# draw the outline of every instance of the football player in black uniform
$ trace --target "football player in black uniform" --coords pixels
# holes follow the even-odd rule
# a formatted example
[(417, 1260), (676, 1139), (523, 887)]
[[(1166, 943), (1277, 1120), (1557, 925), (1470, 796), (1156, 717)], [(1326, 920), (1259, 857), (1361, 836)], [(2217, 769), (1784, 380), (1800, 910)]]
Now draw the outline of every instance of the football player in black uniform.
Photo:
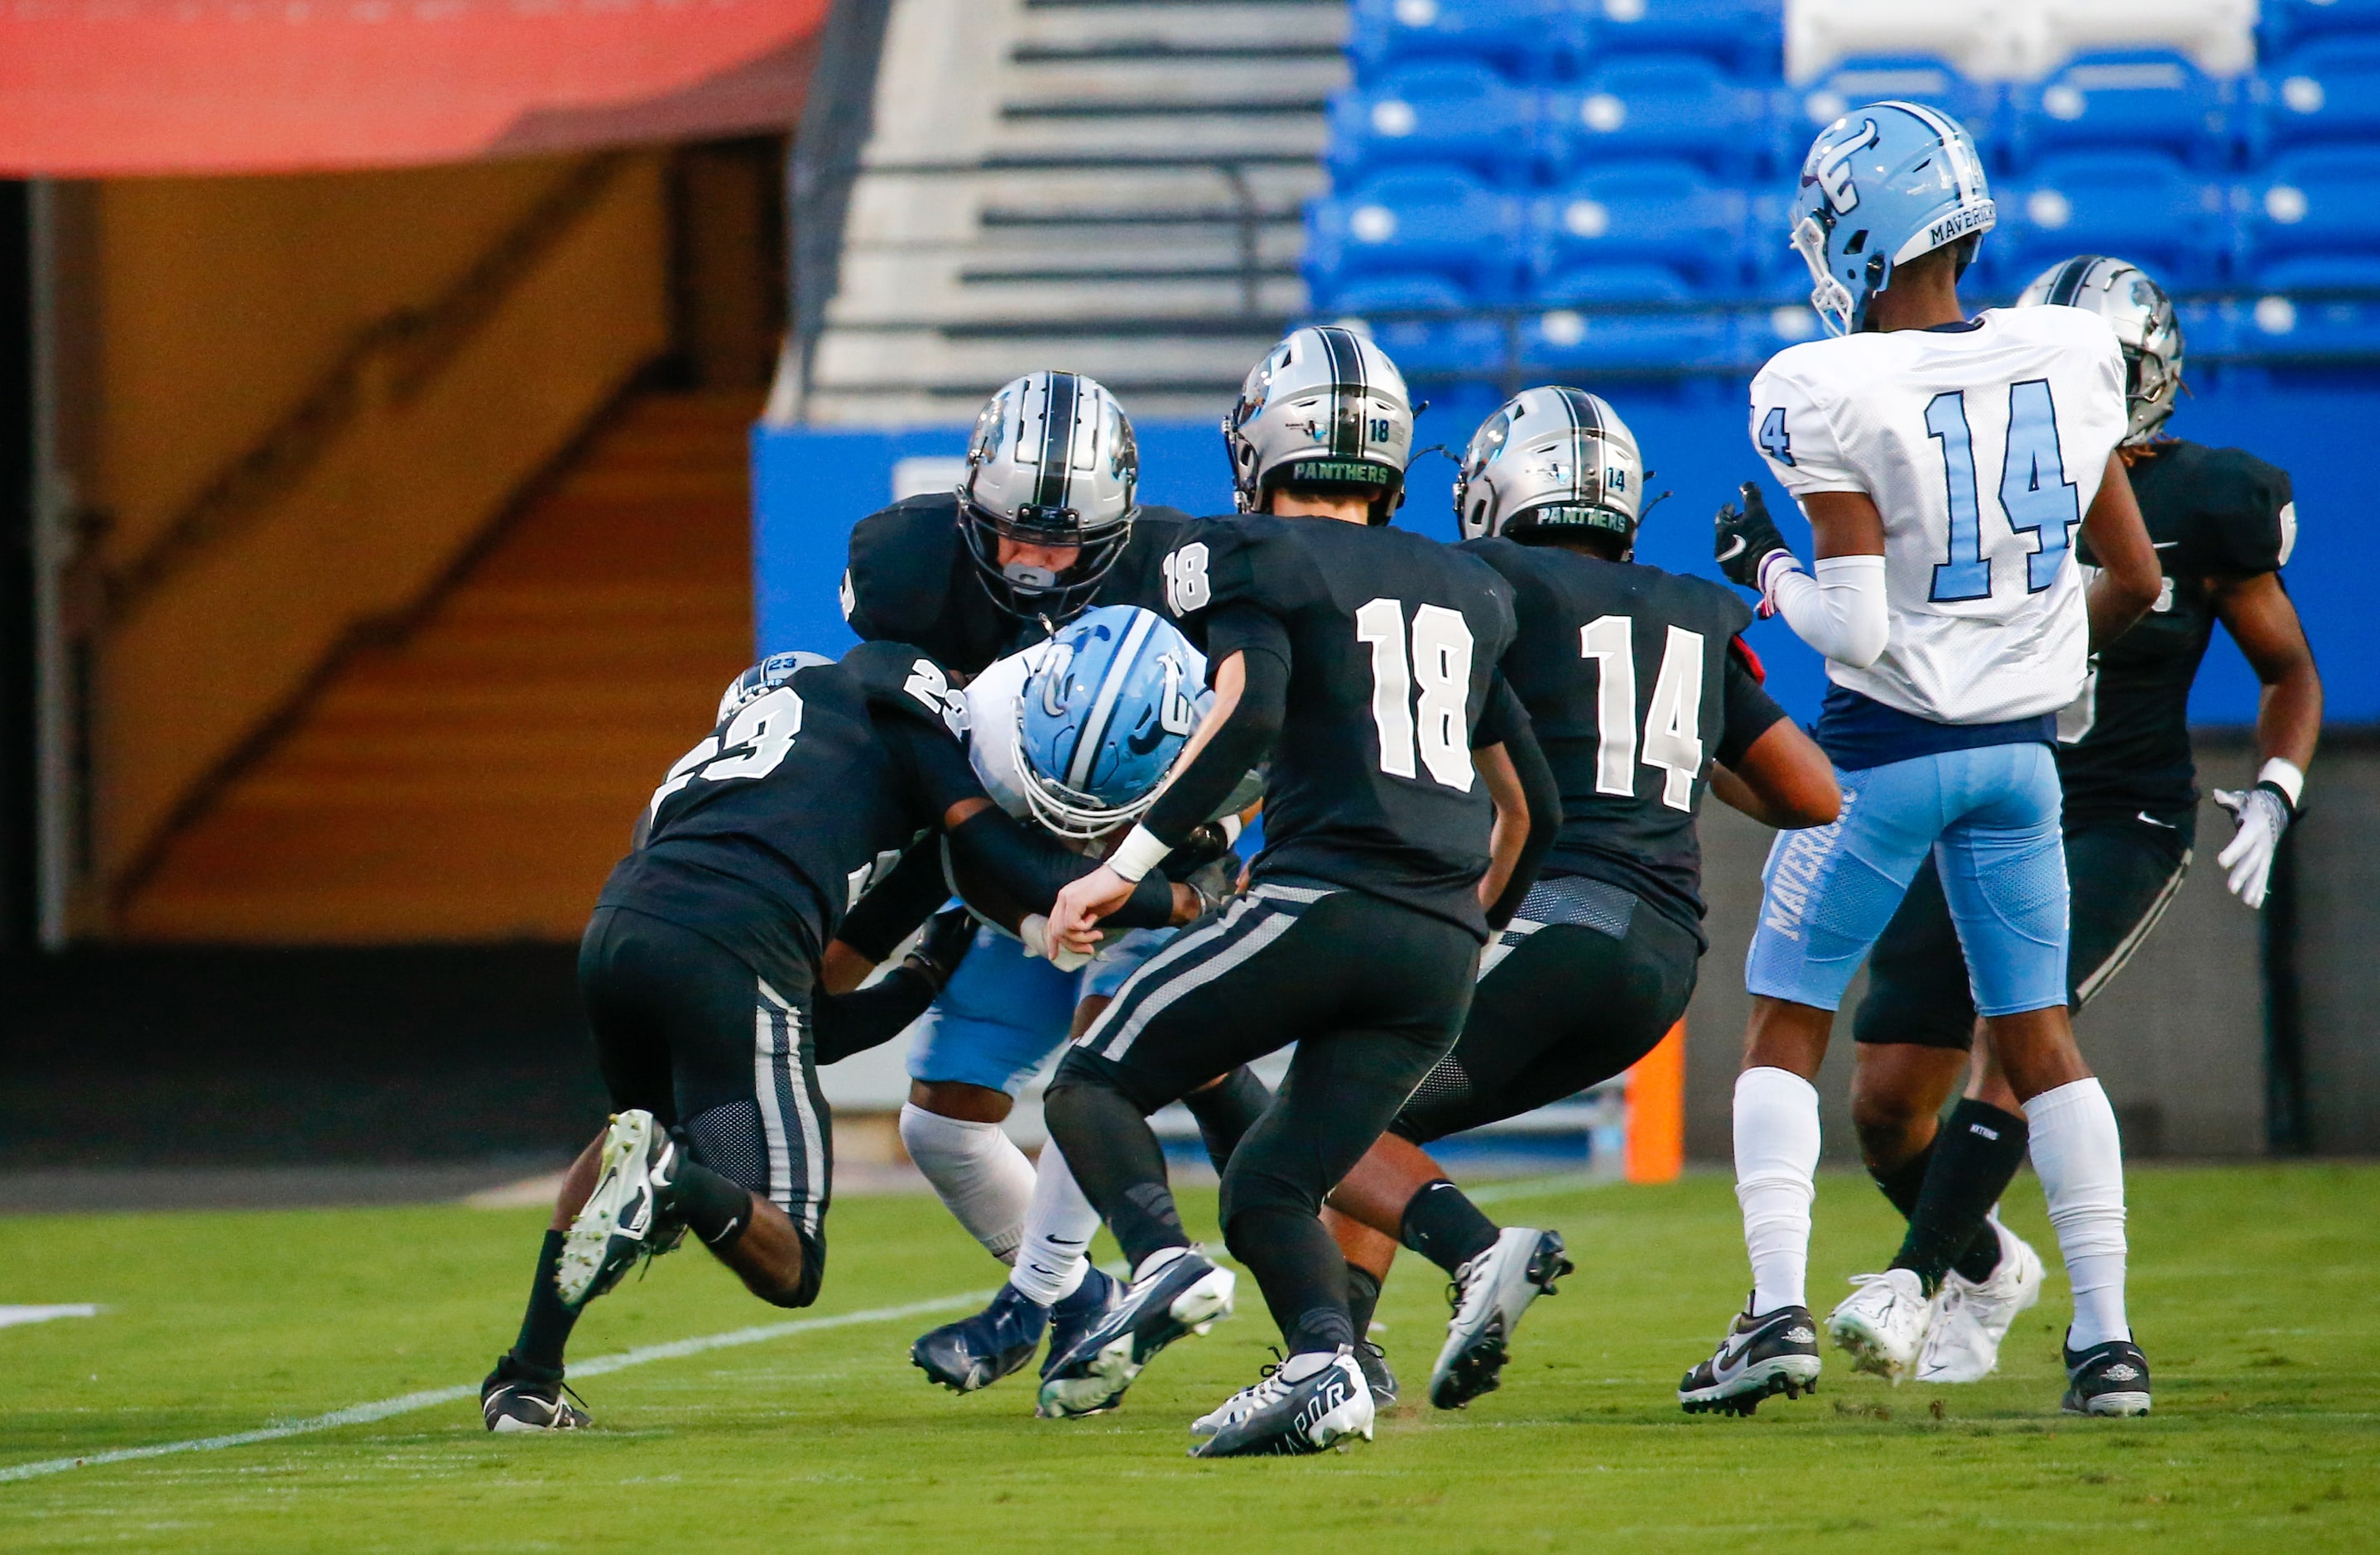
[[(779, 654), (730, 686), (717, 729), (674, 766), (639, 822), (635, 845), (608, 879), (582, 942), (578, 978), (616, 1117), (569, 1171), (540, 1253), (520, 1338), (482, 1385), (483, 1417), (491, 1431), (577, 1428), (588, 1416), (562, 1398), (563, 1350), (579, 1311), (642, 1257), (667, 1251), (689, 1228), (764, 1301), (796, 1308), (813, 1301), (822, 1278), (831, 1162), (828, 1112), (817, 1087), (821, 955), (851, 906), (920, 834), (940, 834), (956, 862), (982, 871), (1027, 905), (1048, 904), (1086, 862), (1011, 821), (981, 791), (954, 733), (958, 709), (941, 666), (903, 644), (863, 644), (837, 662), (811, 654)], [(1117, 919), (1156, 928), (1195, 912), (1196, 893), (1152, 875)], [(848, 997), (905, 1000), (910, 990)]]
[(1500, 670), (1514, 636), (1510, 587), (1489, 566), (1385, 522), (1401, 497), (1413, 418), (1402, 377), (1378, 347), (1342, 328), (1299, 329), (1251, 372), (1224, 430), (1245, 518), (1207, 526), (1163, 560), (1171, 613), (1206, 620), (1216, 701), (1160, 801), (1101, 868), (1059, 897), (1050, 932), (1074, 943), (1270, 748), (1265, 799), (1267, 838), (1247, 893), (1177, 938), (1131, 978), (1063, 1060), (1045, 1100), (1050, 1132), (1134, 1267), (1126, 1299), (1045, 1376), (1042, 1411), (1078, 1415), (1111, 1407), (1158, 1348), (1230, 1311), (1233, 1279), (1189, 1244), (1147, 1116), (1207, 1077), (1296, 1041), (1285, 1087), (1232, 1155), (1220, 1181), (1220, 1218), (1231, 1252), (1254, 1273), (1285, 1340), (1286, 1361), (1193, 1426), (1201, 1456), (1315, 1452), (1372, 1428), (1373, 1397), (1356, 1361), (1342, 1258), (1318, 1217), (1323, 1197), (1368, 1148), (1458, 1033), (1490, 919), (1506, 922), (1559, 819), (1550, 775)]
[[(2249, 454), (2159, 436), (2180, 389), (2184, 345), (2171, 302), (2148, 276), (2121, 260), (2084, 255), (2054, 267), (2032, 283), (2021, 303), (2090, 308), (2116, 328), (2127, 357), (2131, 430), (2119, 450), (2165, 576), (2152, 612), (2098, 654), (2082, 697), (2060, 715), (2058, 753), (2071, 907), (2070, 1006), (2079, 1012), (2124, 966), (2171, 902), (2192, 858), (2197, 793), (2187, 717), (2190, 688), (2218, 621), (2232, 637), (2263, 684), (2256, 744), (2264, 764), (2252, 789), (2214, 794), (2238, 824), (2219, 859), (2234, 894), (2261, 907), (2276, 847), (2296, 813), (2321, 723), (2322, 686), (2311, 650), (2279, 576), (2296, 537), (2289, 475)], [(1914, 1270), (1933, 1306), (1913, 1374), (1925, 1382), (1973, 1381), (1990, 1373), (2011, 1320), (2037, 1298), (2044, 1265), (2032, 1249), (1988, 1215), (2027, 1152), (2027, 1124), (2016, 1097), (1985, 1049), (1966, 1095), (1939, 1126), (1938, 1112), (1967, 1072), (1977, 1020), (1938, 875), (1926, 864), (1870, 957), (1870, 990), (1857, 1014), (1853, 1112), (1869, 1172), (1911, 1224), (1892, 1268)]]
[[(1042, 370), (1005, 384), (983, 406), (970, 437), (965, 477), (953, 491), (909, 498), (862, 520), (852, 532), (841, 601), (848, 623), (861, 638), (918, 644), (963, 682), (997, 660), (1046, 638), (1094, 605), (1119, 604), (1160, 611), (1164, 603), (1163, 562), (1196, 521), (1176, 509), (1139, 504), (1136, 446), (1129, 419), (1106, 388), (1084, 375)], [(908, 1115), (929, 1128), (937, 1118), (978, 1132), (1002, 1124), (1014, 1104), (1008, 1093), (952, 1074), (928, 1074), (912, 1080)], [(1269, 1099), (1262, 1083), (1242, 1067), (1184, 1097), (1219, 1167)], [(938, 855), (914, 859), (895, 882), (921, 917), (937, 897), (942, 873)], [(856, 983), (868, 965), (830, 946), (829, 978)], [(997, 1298), (985, 1311), (933, 1333), (992, 1327), (1003, 1303)], [(887, 913), (880, 917), (896, 938), (917, 920)], [(965, 1184), (938, 1180), (938, 1189), (965, 1193)], [(1002, 1159), (996, 1146), (980, 1158), (989, 1166)]]
[(919, 647), (958, 677), (971, 677), (1000, 657), (1048, 636), (1093, 604), (1161, 605), (1160, 564), (1196, 520), (1176, 509), (1137, 503), (1137, 451), (1129, 419), (1108, 390), (1079, 373), (1043, 371), (1019, 377), (998, 391), (982, 407), (969, 441), (966, 475), (955, 490), (906, 498), (861, 520), (852, 532), (841, 601), (847, 622), (862, 639), (905, 641)]
[(1348, 1257), (1352, 1314), (1362, 1335), (1400, 1240), (1449, 1272), (1454, 1314), (1428, 1385), (1432, 1403), (1451, 1409), (1495, 1387), (1521, 1315), (1568, 1267), (1556, 1232), (1498, 1227), (1451, 1182), (1421, 1147), (1446, 1136), (1523, 1114), (1622, 1073), (1651, 1051), (1684, 1014), (1705, 948), (1695, 818), (1706, 787), (1773, 827), (1807, 827), (1832, 821), (1840, 798), (1828, 759), (1762, 689), (1759, 663), (1738, 636), (1753, 616), (1730, 589), (1633, 563), (1643, 470), (1634, 436), (1605, 400), (1571, 387), (1538, 387), (1507, 403), (1474, 434), (1453, 492), (1463, 549), (1495, 567), (1512, 587), (1519, 637), (1505, 664), (1560, 790), (1561, 829), (1536, 884), (1488, 953), (1461, 1039), (1427, 1077), (1380, 1140), (1331, 1195), (1326, 1217)]

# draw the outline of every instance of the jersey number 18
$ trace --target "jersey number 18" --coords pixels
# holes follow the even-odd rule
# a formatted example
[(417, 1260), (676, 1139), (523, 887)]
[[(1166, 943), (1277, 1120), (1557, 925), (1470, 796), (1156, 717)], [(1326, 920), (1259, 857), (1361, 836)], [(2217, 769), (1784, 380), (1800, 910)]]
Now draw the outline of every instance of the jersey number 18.
[[(1416, 758), (1436, 783), (1467, 794), (1474, 781), (1466, 713), (1474, 645), (1472, 634), (1460, 611), (1428, 603), (1416, 607), (1408, 635), (1402, 601), (1378, 597), (1355, 612), (1356, 638), (1370, 647), (1373, 686), (1371, 708), (1378, 740), (1380, 771), (1390, 775), (1417, 779)], [(1420, 686), (1417, 704), (1412, 691), (1416, 681)]]

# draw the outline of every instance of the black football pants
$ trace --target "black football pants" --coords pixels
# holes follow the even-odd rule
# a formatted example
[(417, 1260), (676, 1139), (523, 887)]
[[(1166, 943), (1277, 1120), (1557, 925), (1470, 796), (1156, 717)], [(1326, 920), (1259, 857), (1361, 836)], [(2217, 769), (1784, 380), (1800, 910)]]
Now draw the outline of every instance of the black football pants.
[(1471, 997), (1479, 943), (1459, 925), (1361, 893), (1268, 881), (1184, 931), (1136, 973), (1062, 1063), (1047, 1098), (1048, 1124), (1084, 1189), (1136, 1267), (1154, 1251), (1185, 1243), (1147, 1115), (1214, 1077), (1295, 1041), (1297, 1050), (1279, 1095), (1236, 1148), (1221, 1178), (1220, 1217), (1230, 1251), (1255, 1274), (1293, 1353), (1353, 1342), (1341, 1256), (1318, 1216), (1324, 1198), (1377, 1139), (1455, 1039)]

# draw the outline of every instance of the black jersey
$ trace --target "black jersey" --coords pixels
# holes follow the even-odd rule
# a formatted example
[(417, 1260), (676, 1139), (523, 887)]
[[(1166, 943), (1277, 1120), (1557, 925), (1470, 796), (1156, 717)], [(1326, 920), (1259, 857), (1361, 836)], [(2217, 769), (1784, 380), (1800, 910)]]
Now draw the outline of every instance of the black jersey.
[[(2120, 638), (2097, 652), (2082, 695), (2058, 717), (2058, 762), (2065, 793), (2065, 821), (2070, 826), (2142, 813), (2170, 822), (2192, 813), (2198, 797), (2187, 716), (2189, 694), (2216, 622), (2209, 583), (2274, 572), (2283, 565), (2294, 539), (2295, 516), (2288, 474), (2238, 449), (2174, 442), (2131, 468), (2129, 476), (2165, 577), (2152, 610)], [(2079, 559), (2091, 561), (2086, 541)]]
[(1492, 803), (1472, 763), (1472, 748), (1506, 737), (1493, 719), (1482, 723), (1498, 674), (1515, 634), (1510, 588), (1490, 567), (1419, 534), (1324, 518), (1254, 516), (1208, 522), (1161, 560), (1167, 610), (1175, 619), (1207, 618), (1211, 662), (1240, 650), (1274, 654), (1289, 667), (1281, 729), (1267, 775), (1264, 851), (1252, 866), (1257, 879), (1316, 881), (1387, 898), (1457, 923), (1484, 939), (1488, 929), (1475, 891), (1488, 864)]
[(1542, 872), (1583, 875), (1620, 886), (1701, 935), (1697, 816), (1713, 759), (1730, 763), (1786, 714), (1761, 688), (1754, 659), (1729, 647), (1753, 616), (1734, 592), (1706, 579), (1500, 538), (1471, 541), (1461, 548), (1494, 566), (1512, 586), (1519, 635), (1505, 673), (1525, 710), (1561, 793), (1563, 823)]
[(939, 820), (941, 800), (916, 752), (950, 758), (930, 763), (938, 775), (965, 768), (957, 735), (961, 707), (936, 662), (905, 644), (880, 643), (856, 646), (840, 661), (805, 667), (739, 710), (673, 767), (650, 802), (646, 841), (613, 869), (598, 902), (658, 917), (706, 934), (767, 976), (771, 966), (812, 963), (867, 887)]
[[(1021, 620), (999, 608), (984, 586), (960, 531), (957, 495), (945, 492), (911, 497), (862, 519), (852, 533), (841, 599), (846, 621), (861, 638), (915, 644), (953, 673), (972, 677), (994, 661), (1048, 635), (1039, 623)], [(1092, 605), (1125, 604), (1156, 609), (1162, 600), (1161, 559), (1180, 541), (1182, 529), (1198, 521), (1170, 506), (1144, 506), (1135, 519), (1134, 532), (1091, 601)]]

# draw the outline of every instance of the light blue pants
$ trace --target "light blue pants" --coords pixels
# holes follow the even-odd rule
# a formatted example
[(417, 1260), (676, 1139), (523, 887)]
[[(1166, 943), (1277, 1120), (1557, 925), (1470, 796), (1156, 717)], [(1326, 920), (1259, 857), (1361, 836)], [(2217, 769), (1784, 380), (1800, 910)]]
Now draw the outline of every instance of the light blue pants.
[(1134, 929), (1109, 942), (1089, 965), (1073, 973), (1061, 972), (1046, 960), (1026, 956), (1018, 940), (987, 928), (978, 929), (975, 943), (932, 1006), (913, 1027), (906, 1068), (912, 1079), (929, 1082), (960, 1082), (1016, 1095), (1069, 1039), (1075, 1009), (1082, 999), (1113, 993), (1132, 973), (1171, 938), (1173, 929)]
[(2061, 792), (2052, 751), (2046, 744), (2025, 743), (1942, 753), (1836, 775), (1842, 790), (1842, 813), (1831, 826), (1779, 833), (1764, 872), (1764, 899), (1746, 967), (1748, 991), (1832, 1011), (1894, 913), (1929, 849), (1936, 859), (1961, 946), (1978, 1014), (2000, 1015), (2067, 1004), (2069, 899), (2060, 824)]

